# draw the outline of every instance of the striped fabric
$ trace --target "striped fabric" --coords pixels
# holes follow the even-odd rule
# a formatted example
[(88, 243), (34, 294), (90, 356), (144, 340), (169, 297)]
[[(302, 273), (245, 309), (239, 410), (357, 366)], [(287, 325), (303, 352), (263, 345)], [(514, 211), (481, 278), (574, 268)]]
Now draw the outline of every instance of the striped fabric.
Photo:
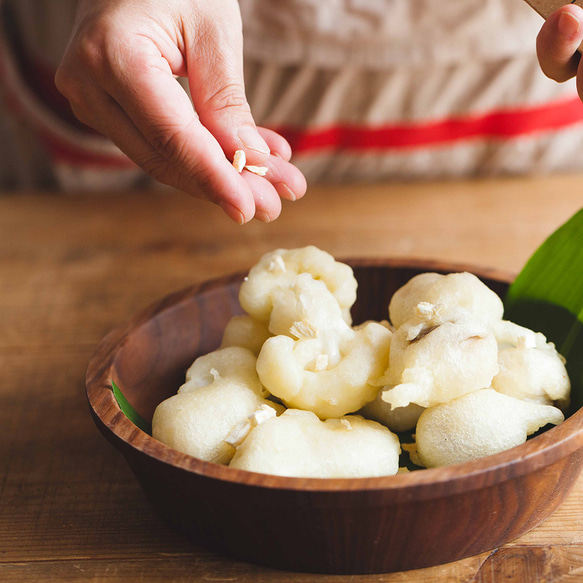
[[(543, 20), (519, 0), (268, 0), (239, 0), (244, 21), (246, 90), (257, 123), (280, 131), (293, 144), (294, 160), (311, 181), (414, 179), (515, 173), (583, 170), (583, 108), (572, 82), (559, 85), (543, 77), (534, 54), (534, 40)], [(152, 182), (108, 140), (78, 122), (54, 86), (53, 77), (72, 25), (75, 0), (0, 0), (0, 107), (5, 111), (0, 120), (0, 188), (56, 187), (73, 192), (118, 190)]]
[(476, 115), (454, 117), (417, 123), (372, 126), (346, 125), (339, 124), (331, 127), (304, 130), (283, 125), (274, 129), (287, 137), (297, 155), (307, 155), (324, 151), (349, 150), (354, 152), (411, 151), (418, 148), (437, 147), (481, 140), (499, 141), (512, 139), (531, 138), (571, 128), (583, 121), (583, 107), (578, 97), (570, 97), (541, 105), (504, 110), (490, 111)]
[(118, 190), (134, 186), (145, 180), (142, 171), (106, 138), (80, 123), (73, 114), (66, 99), (59, 93), (54, 84), (54, 75), (72, 28), (75, 2), (68, 0), (53, 2), (38, 0), (0, 0), (0, 67), (1, 93), (4, 122), (0, 127), (0, 186), (3, 190), (29, 188), (57, 188), (63, 191), (76, 193)]

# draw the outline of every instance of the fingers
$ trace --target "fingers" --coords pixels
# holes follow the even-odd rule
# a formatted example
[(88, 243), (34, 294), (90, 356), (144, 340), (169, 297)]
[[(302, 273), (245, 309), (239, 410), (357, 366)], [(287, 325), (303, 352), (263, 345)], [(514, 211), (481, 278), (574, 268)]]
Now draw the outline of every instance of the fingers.
[[(202, 124), (183, 90), (162, 63), (159, 68), (150, 65), (150, 69), (141, 74), (138, 79), (126, 86), (121, 78), (109, 86), (110, 93), (127, 113), (138, 129), (154, 147), (154, 151), (163, 154), (161, 164), (160, 157), (149, 156), (149, 173), (159, 180), (196, 195), (198, 189), (205, 191), (207, 198), (221, 205), (227, 214), (240, 223), (249, 221), (254, 215), (265, 223), (275, 220), (281, 212), (280, 196), (290, 200), (301, 198), (306, 190), (305, 179), (299, 170), (284, 159), (291, 156), (291, 150), (286, 140), (273, 131), (262, 129), (262, 133), (281, 157), (269, 155), (247, 159), (250, 165), (265, 165), (270, 169), (265, 179), (246, 172), (239, 177), (231, 164), (232, 156), (227, 159), (218, 142), (218, 137)], [(141, 60), (126, 64), (124, 69), (139, 71), (145, 66), (140, 62), (144, 57), (145, 51), (141, 50), (133, 58)], [(119, 136), (119, 129), (110, 126), (107, 134)], [(132, 146), (125, 141), (124, 146), (127, 151)]]
[[(217, 147), (219, 168), (211, 169), (211, 175), (224, 181), (225, 196), (216, 201), (230, 218), (239, 224), (247, 223), (253, 216), (264, 222), (270, 222), (276, 219), (281, 211), (281, 198), (293, 201), (302, 197), (306, 190), (306, 182), (304, 176), (297, 168), (274, 153), (265, 164), (268, 168), (267, 177), (260, 177), (245, 170), (240, 176), (225, 157), (221, 149)], [(201, 198), (209, 198), (197, 181), (189, 184), (182, 182), (182, 174), (177, 172), (171, 162), (161, 155), (145, 138), (122, 108), (107, 93), (92, 88), (73, 108), (76, 115), (80, 120), (106, 135), (146, 172), (161, 182), (190, 193)], [(275, 137), (275, 142), (286, 141), (273, 132), (265, 131), (268, 141)]]
[(285, 138), (274, 131), (266, 128), (258, 127), (258, 131), (268, 145), (271, 151), (271, 153), (288, 162), (290, 161), (292, 154), (292, 150), (290, 145)]
[(285, 138), (272, 130), (265, 128), (259, 127), (258, 131), (264, 138), (268, 144), (272, 154), (265, 165), (270, 169), (266, 177), (273, 185), (281, 198), (292, 201), (298, 200), (299, 198), (303, 197), (307, 190), (307, 183), (305, 177), (297, 167), (289, 163), (292, 155), (291, 147)]
[(255, 218), (267, 223), (276, 219), (281, 211), (281, 199), (292, 201), (298, 200), (305, 194), (307, 187), (305, 177), (295, 166), (275, 155), (271, 155), (268, 160), (264, 163), (267, 168), (266, 176), (260, 176), (246, 169), (242, 171), (241, 175), (248, 185), (253, 194), (256, 211)]
[(131, 47), (110, 46), (107, 54), (90, 69), (92, 75), (88, 78), (82, 75), (60, 87), (71, 102), (75, 112), (82, 121), (108, 136), (142, 168), (156, 179), (198, 197), (203, 196), (227, 209), (227, 214), (241, 224), (252, 219), (255, 211), (252, 192), (230, 164), (220, 146), (210, 133), (200, 122), (186, 94), (174, 77), (167, 62), (147, 39), (134, 38)]
[(302, 198), (306, 192), (307, 188), (307, 184), (305, 178), (299, 169), (290, 163), (273, 154), (265, 164), (268, 168), (268, 172), (265, 177), (273, 186), (276, 190), (281, 198), (292, 201)]
[[(180, 86), (166, 71), (163, 65), (160, 70), (155, 68), (148, 73), (143, 73), (132, 85), (124, 86), (122, 79), (109, 87), (110, 92), (149, 143), (154, 145), (153, 152), (147, 152), (143, 146), (140, 155), (147, 157), (150, 174), (159, 180), (196, 195), (201, 188), (209, 199), (221, 205), (227, 214), (239, 223), (248, 222), (254, 215), (265, 223), (275, 220), (281, 212), (280, 196), (290, 200), (301, 198), (306, 190), (305, 179), (300, 171), (283, 158), (292, 154), (289, 145), (280, 135), (268, 130), (261, 130), (266, 138), (283, 157), (267, 155), (267, 159), (261, 156), (259, 164), (269, 167), (268, 175), (264, 178), (245, 172), (243, 176), (238, 176), (222, 149), (215, 134), (201, 124), (190, 102)], [(121, 143), (120, 129), (110, 125), (108, 135), (116, 136)], [(128, 70), (139, 70), (139, 62), (127, 65)], [(132, 147), (127, 140), (122, 145), (127, 152)], [(249, 164), (257, 165), (257, 157), (246, 160)], [(141, 50), (139, 58), (144, 58)], [(153, 153), (163, 154), (155, 157)]]
[(242, 176), (253, 193), (255, 206), (255, 218), (263, 222), (268, 223), (274, 220), (280, 215), (282, 207), (281, 200), (276, 189), (269, 181), (262, 177), (243, 169)]
[(577, 70), (580, 59), (580, 55), (577, 50), (583, 41), (583, 9), (573, 4), (569, 4), (560, 8), (551, 14), (542, 27), (537, 38), (537, 54), (541, 68), (548, 77), (559, 82), (563, 82), (577, 75)]
[[(203, 27), (205, 32), (193, 40), (191, 31), (182, 31), (185, 36), (179, 43), (173, 34), (166, 34), (171, 27), (168, 22), (153, 34), (151, 17), (143, 31), (143, 10), (124, 22), (119, 11), (134, 4), (104, 0), (99, 6), (108, 4), (110, 18), (100, 18), (99, 9), (94, 9), (97, 20), (81, 26), (70, 44), (56, 77), (57, 86), (69, 100), (74, 112), (80, 120), (111, 138), (125, 153), (155, 179), (198, 197), (206, 198), (222, 207), (229, 217), (241, 225), (255, 217), (266, 222), (276, 219), (281, 210), (281, 198), (296, 200), (305, 194), (306, 182), (300, 171), (289, 163), (291, 148), (285, 139), (271, 130), (256, 128), (244, 95), (242, 81), (240, 20), (210, 18), (222, 25)], [(238, 148), (245, 151), (248, 164), (269, 166), (269, 173), (265, 178), (253, 175), (246, 171), (239, 175), (230, 162)], [(175, 78), (176, 74), (188, 71), (198, 104), (197, 111)], [(212, 11), (237, 2), (233, 0), (217, 0), (211, 4), (196, 5)]]
[[(233, 168), (218, 145), (210, 135), (209, 144), (215, 151), (214, 155), (203, 154), (204, 167), (198, 164), (196, 158), (187, 161), (185, 167), (177, 166), (174, 161), (163, 155), (148, 141), (123, 109), (107, 93), (94, 89), (86, 98), (72, 105), (75, 115), (82, 121), (110, 138), (123, 151), (147, 173), (158, 181), (200, 198), (208, 199), (221, 206), (227, 215), (238, 224), (248, 222), (256, 214), (253, 195), (244, 180)], [(201, 128), (200, 133), (204, 135), (205, 129)], [(222, 193), (215, 197), (216, 192)]]
[[(214, 19), (211, 13), (202, 26), (186, 27), (186, 59), (191, 97), (195, 108), (203, 125), (213, 134), (227, 155), (231, 160), (236, 150), (244, 150), (249, 164), (256, 165), (262, 164), (269, 157), (270, 149), (262, 136), (257, 130), (245, 95), (243, 76), (243, 49), (242, 26), (237, 3), (230, 0), (215, 0), (210, 10), (217, 10)], [(220, 11), (229, 10), (229, 17), (226, 21)]]

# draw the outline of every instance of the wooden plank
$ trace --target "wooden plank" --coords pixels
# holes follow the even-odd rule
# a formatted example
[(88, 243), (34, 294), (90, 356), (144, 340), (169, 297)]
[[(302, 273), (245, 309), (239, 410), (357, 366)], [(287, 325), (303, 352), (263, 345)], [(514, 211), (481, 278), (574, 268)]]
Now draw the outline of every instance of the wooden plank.
[(114, 557), (140, 554), (145, 547), (151, 552), (192, 551), (192, 545), (169, 528), (154, 514), (123, 458), (102, 438), (91, 420), (84, 393), (84, 374), (90, 351), (49, 351), (9, 354), (0, 350), (0, 370), (4, 371), (0, 401), (0, 561), (50, 560), (55, 558)]
[[(518, 270), (537, 244), (579, 208), (582, 177), (562, 177), (433, 183), (429, 186), (414, 184), (395, 184), (352, 187), (343, 186), (311, 189), (305, 200), (286, 205), (281, 218), (267, 226), (257, 222), (241, 227), (230, 223), (213, 206), (173, 193), (157, 194), (134, 193), (115, 198), (69, 200), (33, 196), (0, 199), (0, 239), (3, 245), (0, 267), (8, 277), (13, 270), (17, 278), (5, 283), (10, 299), (16, 302), (17, 281), (35, 286), (57, 282), (48, 279), (53, 268), (71, 280), (71, 284), (97, 281), (108, 290), (122, 292), (138, 281), (152, 289), (175, 289), (175, 285), (188, 281), (198, 281), (250, 266), (260, 255), (278, 245), (289, 247), (312, 243), (323, 247), (338, 256), (430, 256), (438, 259), (480, 263), (507, 269)], [(33, 275), (42, 264), (47, 264), (50, 274)]]
[[(250, 267), (261, 254), (279, 246), (291, 247), (313, 243), (339, 256), (425, 256), (490, 265), (517, 270), (537, 244), (576, 208), (576, 197), (567, 193), (547, 209), (540, 201), (550, 196), (552, 183), (545, 188), (534, 182), (520, 191), (511, 180), (492, 184), (481, 184), (469, 193), (466, 184), (437, 185), (431, 195), (414, 185), (392, 185), (384, 189), (375, 186), (359, 190), (358, 197), (347, 187), (327, 191), (314, 189), (311, 197), (288, 207), (280, 220), (268, 226), (254, 223), (242, 228), (227, 222), (215, 208), (176, 194), (132, 194), (117, 198), (72, 200), (38, 197), (0, 199), (0, 273), (0, 322), (0, 346), (96, 343), (112, 325), (159, 297), (192, 283)], [(135, 220), (131, 220), (132, 209), (140, 210)], [(532, 199), (524, 204), (526, 189)]]
[(583, 474), (577, 481), (571, 493), (562, 505), (544, 522), (537, 528), (528, 533), (509, 545), (518, 544), (522, 546), (529, 545), (537, 546), (552, 545), (576, 544), (583, 545)]
[(583, 549), (577, 545), (558, 546), (522, 547), (503, 548), (491, 554), (481, 567), (471, 583), (494, 583), (502, 581), (511, 581), (515, 583), (531, 583), (537, 581), (553, 582), (557, 581), (566, 582), (572, 582), (581, 581), (583, 577)]
[(575, 582), (580, 581), (583, 574), (583, 551), (580, 546), (567, 546), (523, 547), (519, 546), (459, 561), (454, 564), (401, 573), (356, 576), (350, 578), (342, 576), (282, 572), (235, 561), (210, 553), (183, 555), (170, 553), (138, 558), (119, 558), (113, 562), (93, 557), (80, 560), (45, 561), (12, 563), (0, 563), (0, 578), (5, 583), (50, 582), (65, 581), (72, 583), (83, 581), (122, 581), (129, 583), (148, 581), (154, 583), (158, 581), (186, 582), (201, 581), (236, 581), (242, 583), (275, 583), (293, 581), (297, 583), (337, 583), (357, 580), (366, 583), (405, 583), (411, 581), (418, 583), (440, 583), (458, 581), (481, 583), (494, 583), (505, 580), (515, 583), (532, 583), (536, 581), (553, 581)]
[(35, 583), (41, 580), (45, 583), (65, 581), (69, 583), (92, 581), (121, 581), (125, 583), (162, 582), (182, 583), (203, 582), (272, 583), (334, 583), (361, 581), (365, 583), (445, 583), (457, 581), (470, 582), (487, 555), (467, 559), (448, 565), (401, 573), (354, 576), (317, 575), (304, 573), (293, 573), (264, 568), (231, 560), (220, 556), (207, 553), (180, 555), (170, 553), (132, 559), (121, 558), (114, 561), (109, 561), (92, 558), (80, 560), (52, 561), (0, 564), (0, 579), (4, 583)]

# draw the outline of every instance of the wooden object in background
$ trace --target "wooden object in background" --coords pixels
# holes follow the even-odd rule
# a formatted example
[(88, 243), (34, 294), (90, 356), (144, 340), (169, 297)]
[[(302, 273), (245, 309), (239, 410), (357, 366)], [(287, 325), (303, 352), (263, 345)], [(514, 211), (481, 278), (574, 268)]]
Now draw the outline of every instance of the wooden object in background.
[(575, 4), (579, 6), (582, 6), (581, 0), (575, 0), (573, 3), (568, 0), (525, 0), (529, 5), (539, 13), (542, 17), (546, 19), (555, 11), (562, 6), (570, 4)]

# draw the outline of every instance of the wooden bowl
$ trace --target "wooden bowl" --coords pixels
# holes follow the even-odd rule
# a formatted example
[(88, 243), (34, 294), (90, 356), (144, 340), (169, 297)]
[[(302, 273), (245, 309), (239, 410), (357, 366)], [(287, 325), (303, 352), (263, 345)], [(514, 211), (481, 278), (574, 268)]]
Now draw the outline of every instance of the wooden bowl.
[[(154, 507), (175, 527), (203, 545), (247, 561), (287, 570), (349, 574), (388, 572), (420, 568), (453, 561), (498, 547), (535, 527), (562, 503), (582, 468), (583, 412), (578, 410), (562, 424), (510, 450), (471, 462), (388, 477), (352, 479), (303, 479), (257, 474), (206, 462), (171, 449), (137, 428), (122, 412), (112, 392), (112, 381), (122, 390), (130, 404), (148, 421), (158, 403), (176, 392), (194, 358), (217, 347), (228, 319), (241, 311), (237, 298), (243, 273), (201, 284), (168, 296), (110, 334), (101, 343), (87, 371), (87, 393), (93, 418), (104, 435), (126, 458)], [(359, 284), (358, 299), (353, 311), (354, 321), (386, 318), (388, 302), (393, 292), (416, 274), (425, 271), (451, 272), (472, 271), (503, 296), (511, 277), (506, 274), (446, 263), (389, 260), (351, 261)]]

